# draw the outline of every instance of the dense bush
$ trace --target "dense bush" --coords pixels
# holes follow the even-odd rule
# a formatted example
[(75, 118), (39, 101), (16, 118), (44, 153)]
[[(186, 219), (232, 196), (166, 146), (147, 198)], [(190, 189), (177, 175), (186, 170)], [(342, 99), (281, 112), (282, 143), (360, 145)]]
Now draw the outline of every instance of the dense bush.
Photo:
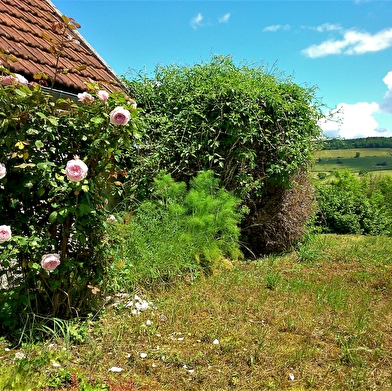
[(392, 232), (392, 200), (391, 194), (392, 188), (392, 178), (388, 176), (373, 176), (368, 174), (363, 176), (358, 177), (348, 171), (336, 171), (334, 180), (328, 183), (324, 183), (317, 186), (316, 192), (319, 210), (316, 216), (315, 224), (326, 232), (342, 234), (367, 234), (374, 235), (383, 234), (390, 235)]
[(124, 165), (124, 155), (133, 149), (136, 118), (136, 110), (133, 103), (120, 93), (109, 95), (97, 86), (89, 85), (91, 94), (85, 93), (80, 95), (78, 104), (70, 100), (54, 100), (37, 85), (27, 85), (26, 81), (11, 74), (3, 66), (0, 82), (0, 224), (1, 228), (0, 247), (0, 330), (16, 327), (28, 313), (69, 318), (90, 309), (94, 291), (102, 282), (106, 266), (102, 251), (102, 238), (105, 233), (103, 223), (107, 217), (107, 205), (112, 193), (121, 188), (121, 183), (128, 175)]
[(239, 200), (219, 186), (218, 181), (213, 175), (213, 171), (205, 171), (191, 179), (189, 190), (184, 182), (175, 182), (170, 175), (161, 173), (154, 181), (152, 197), (145, 201), (128, 213), (121, 212), (113, 216), (108, 232), (106, 251), (112, 262), (111, 289), (129, 291), (136, 285), (145, 285), (156, 282), (169, 281), (174, 277), (189, 272), (196, 275), (201, 271), (210, 273), (220, 266), (228, 265), (226, 258), (237, 259), (241, 256), (239, 245), (239, 223), (243, 214), (239, 209)]
[[(157, 67), (154, 79), (143, 75), (128, 82), (133, 95), (143, 109), (141, 117), (148, 132), (142, 151), (144, 173), (153, 178), (158, 170), (165, 169), (176, 179), (187, 182), (200, 170), (212, 169), (220, 179), (220, 183), (228, 190), (235, 191), (250, 211), (243, 224), (247, 229), (244, 238), (256, 253), (263, 253), (270, 247), (264, 240), (260, 215), (269, 220), (270, 225), (274, 224), (275, 212), (269, 215), (268, 206), (273, 199), (287, 200), (291, 193), (286, 191), (299, 173), (302, 181), (321, 133), (317, 123), (321, 113), (312, 88), (300, 87), (289, 78), (281, 78), (260, 68), (235, 65), (230, 57), (216, 56), (208, 63), (186, 67), (176, 66)], [(289, 236), (282, 235), (281, 229), (285, 230), (284, 224), (280, 224), (271, 229), (269, 239), (274, 242), (274, 249), (278, 250), (290, 245), (291, 240), (296, 240), (302, 230), (303, 222), (312, 210), (301, 209), (296, 212), (305, 214), (291, 223), (293, 229), (296, 221), (302, 225), (294, 228)], [(135, 179), (141, 191), (146, 176)], [(308, 192), (302, 192), (303, 197), (308, 197)], [(307, 200), (302, 204), (309, 205)], [(278, 195), (285, 193), (283, 198)]]

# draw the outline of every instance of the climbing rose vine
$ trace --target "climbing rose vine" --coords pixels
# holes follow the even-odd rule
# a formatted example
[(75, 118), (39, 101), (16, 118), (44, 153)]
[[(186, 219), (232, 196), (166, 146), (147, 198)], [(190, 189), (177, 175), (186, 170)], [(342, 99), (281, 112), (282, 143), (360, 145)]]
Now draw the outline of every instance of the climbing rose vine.
[(107, 219), (112, 213), (108, 206), (113, 206), (123, 188), (122, 183), (130, 180), (129, 169), (125, 166), (135, 147), (135, 136), (138, 126), (135, 102), (124, 94), (119, 92), (109, 94), (103, 85), (86, 84), (86, 91), (71, 99), (54, 99), (37, 84), (31, 84), (0, 66), (0, 203), (2, 210), (0, 217), (0, 279), (9, 288), (0, 288), (0, 332), (18, 327), (31, 312), (39, 315), (69, 318), (89, 312), (98, 296), (93, 294), (92, 289), (105, 287), (107, 265), (103, 250)]

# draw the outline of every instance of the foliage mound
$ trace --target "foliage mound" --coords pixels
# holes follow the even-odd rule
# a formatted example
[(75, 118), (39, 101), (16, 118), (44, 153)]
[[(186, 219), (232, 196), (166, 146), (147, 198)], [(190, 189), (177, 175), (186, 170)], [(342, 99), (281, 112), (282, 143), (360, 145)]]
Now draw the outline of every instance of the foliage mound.
[[(316, 89), (300, 87), (289, 78), (281, 78), (267, 72), (262, 68), (235, 65), (230, 57), (215, 56), (210, 62), (187, 67), (177, 66), (156, 67), (154, 79), (141, 74), (128, 82), (131, 91), (143, 111), (140, 118), (148, 131), (141, 153), (144, 176), (135, 179), (141, 192), (147, 176), (154, 177), (158, 169), (164, 169), (172, 175), (174, 179), (188, 182), (199, 170), (212, 169), (227, 190), (234, 191), (251, 211), (243, 223), (245, 227), (253, 225), (260, 213), (268, 220), (273, 220), (278, 204), (270, 214), (266, 206), (273, 198), (285, 203), (291, 194), (289, 190), (282, 198), (281, 193), (294, 184), (296, 175), (306, 172), (321, 133), (317, 123), (321, 113), (314, 95)], [(301, 235), (303, 217), (297, 220), (285, 219), (268, 234), (279, 248), (287, 247)], [(244, 240), (250, 243), (252, 251), (258, 254), (268, 251), (260, 224), (260, 229), (247, 230)], [(291, 234), (286, 236), (283, 232), (287, 229), (285, 222), (289, 222)], [(297, 212), (308, 215), (312, 212), (301, 207)], [(300, 204), (294, 201), (289, 203), (293, 207)], [(307, 197), (309, 193), (303, 192), (300, 196)], [(305, 197), (303, 204), (308, 205), (309, 201)]]

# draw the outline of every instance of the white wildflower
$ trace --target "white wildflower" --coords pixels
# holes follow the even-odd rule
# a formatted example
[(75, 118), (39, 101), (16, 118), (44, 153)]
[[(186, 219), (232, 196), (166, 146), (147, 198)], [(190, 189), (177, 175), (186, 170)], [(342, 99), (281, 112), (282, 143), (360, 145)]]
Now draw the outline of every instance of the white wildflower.
[(108, 370), (111, 372), (115, 372), (118, 373), (123, 371), (123, 369), (119, 367), (112, 367)]

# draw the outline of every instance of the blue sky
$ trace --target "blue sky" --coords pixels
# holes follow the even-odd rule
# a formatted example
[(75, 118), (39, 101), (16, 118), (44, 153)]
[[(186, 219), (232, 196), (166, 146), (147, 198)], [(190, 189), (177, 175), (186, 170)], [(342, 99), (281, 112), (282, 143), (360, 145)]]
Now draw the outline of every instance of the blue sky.
[(347, 138), (375, 136), (392, 136), (392, 1), (373, 0), (355, 0), (325, 1), (321, 0), (251, 1), (190, 1), (78, 0), (51, 0), (63, 14), (75, 19), (82, 26), (79, 31), (104, 60), (120, 75), (142, 70), (152, 74), (156, 65), (189, 65), (208, 61), (213, 54), (232, 55), (235, 62), (275, 69), (293, 78), (298, 85), (318, 87), (317, 95), (331, 112), (339, 108), (339, 121), (326, 121), (321, 124), (325, 134), (329, 136)]

